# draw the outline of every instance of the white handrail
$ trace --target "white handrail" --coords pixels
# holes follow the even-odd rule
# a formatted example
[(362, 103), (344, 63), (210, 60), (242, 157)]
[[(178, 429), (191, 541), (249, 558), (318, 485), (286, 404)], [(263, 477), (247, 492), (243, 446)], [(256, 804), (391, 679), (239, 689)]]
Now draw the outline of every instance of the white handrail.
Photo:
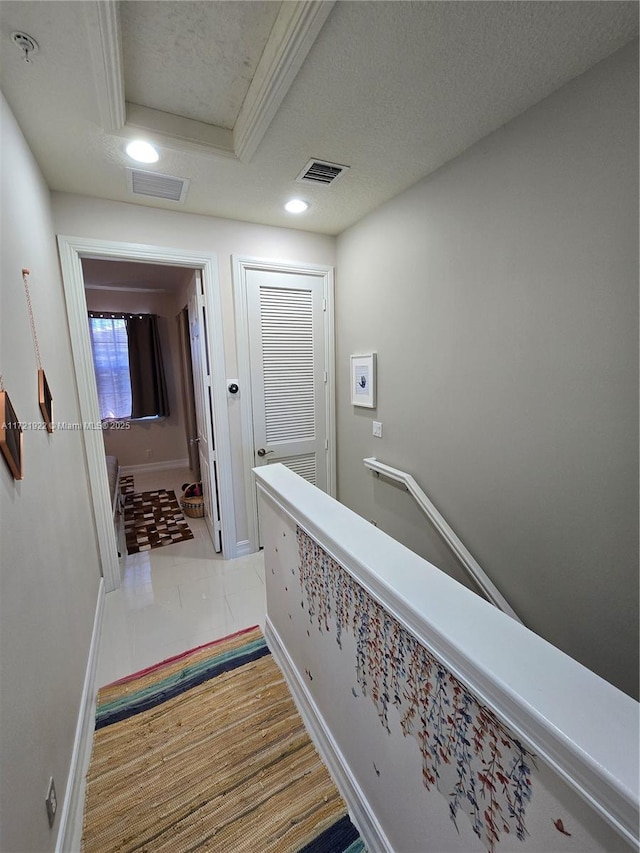
[(373, 457), (363, 459), (365, 466), (377, 474), (381, 474), (387, 478), (402, 483), (413, 497), (469, 575), (491, 603), (517, 621), (523, 623), (513, 609), (485, 573), (475, 559), (413, 477), (408, 473), (382, 463)]
[[(254, 469), (264, 521), (268, 621), (286, 642), (285, 647), (297, 663), (301, 682), (315, 696), (311, 714), (330, 709), (335, 728), (327, 727), (332, 744), (351, 750), (351, 739), (359, 770), (358, 791), (374, 791), (374, 800), (379, 803), (380, 787), (376, 777), (363, 764), (360, 731), (354, 740), (351, 717), (316, 678), (312, 683), (303, 675), (312, 654), (327, 667), (338, 644), (328, 638), (321, 648), (314, 637), (307, 646), (308, 610), (292, 606), (300, 602), (300, 588), (292, 586), (291, 570), (298, 558), (297, 529), (305, 533), (361, 587), (503, 722), (539, 760), (556, 779), (549, 796), (557, 798), (564, 782), (637, 851), (639, 818), (638, 734), (640, 730), (639, 704), (500, 610), (283, 465), (275, 464)], [(538, 803), (546, 820), (548, 799), (533, 796), (532, 805)], [(594, 849), (618, 850), (624, 845), (594, 843)], [(392, 845), (370, 845), (371, 850), (392, 850)], [(373, 713), (368, 718), (377, 733), (379, 724)], [(347, 679), (354, 676), (354, 662), (350, 659)], [(403, 818), (385, 825), (398, 828)], [(417, 817), (412, 825), (424, 830)], [(556, 849), (551, 844), (536, 849)], [(575, 818), (583, 812), (575, 806)], [(363, 718), (362, 729), (369, 727)]]

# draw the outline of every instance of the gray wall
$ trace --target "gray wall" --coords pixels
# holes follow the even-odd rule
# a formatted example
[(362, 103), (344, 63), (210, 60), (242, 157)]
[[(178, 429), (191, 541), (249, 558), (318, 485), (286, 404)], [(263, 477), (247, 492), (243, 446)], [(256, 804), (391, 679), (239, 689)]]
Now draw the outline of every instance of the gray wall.
[[(412, 473), (510, 603), (532, 629), (622, 689), (638, 696), (638, 74), (636, 46), (631, 45), (593, 68), (340, 236), (337, 259), (338, 471), (340, 500), (440, 566), (442, 549), (406, 495), (372, 476), (361, 463), (369, 455)], [(349, 402), (349, 354), (378, 351), (378, 410), (354, 409)], [(372, 438), (372, 419), (383, 421), (383, 439)]]
[[(100, 571), (81, 436), (79, 431), (24, 429), (24, 479), (15, 482), (2, 458), (0, 464), (0, 851), (52, 851), (60, 820), (58, 815), (53, 831), (49, 829), (45, 806), (49, 776), (54, 775), (60, 808), (64, 797), (98, 595)], [(31, 293), (43, 364), (54, 399), (54, 420), (78, 423), (80, 419), (48, 190), (7, 104), (0, 94), (2, 140), (1, 201), (2, 217), (0, 263), (1, 310), (0, 371), (19, 420), (42, 426), (37, 393), (37, 370), (21, 273), (22, 266), (31, 269)]]

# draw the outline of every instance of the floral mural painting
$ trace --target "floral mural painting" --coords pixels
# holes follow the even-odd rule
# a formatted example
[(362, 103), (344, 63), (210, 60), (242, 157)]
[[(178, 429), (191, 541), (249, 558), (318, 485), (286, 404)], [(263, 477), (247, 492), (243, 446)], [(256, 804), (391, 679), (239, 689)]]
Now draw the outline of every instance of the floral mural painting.
[(533, 757), (510, 731), (440, 662), (407, 630), (402, 626), (305, 532), (297, 528), (298, 568), (303, 597), (310, 620), (322, 632), (335, 631), (337, 643), (342, 649), (342, 634), (348, 630), (356, 640), (356, 679), (363, 693), (373, 701), (382, 725), (389, 731), (388, 708), (390, 702), (398, 711), (403, 734), (414, 737), (421, 749), (423, 782), (428, 789), (435, 788), (448, 799), (450, 815), (456, 827), (460, 812), (467, 815), (476, 834), (491, 852), (504, 834), (514, 835), (522, 841), (526, 837), (525, 808), (531, 797)]

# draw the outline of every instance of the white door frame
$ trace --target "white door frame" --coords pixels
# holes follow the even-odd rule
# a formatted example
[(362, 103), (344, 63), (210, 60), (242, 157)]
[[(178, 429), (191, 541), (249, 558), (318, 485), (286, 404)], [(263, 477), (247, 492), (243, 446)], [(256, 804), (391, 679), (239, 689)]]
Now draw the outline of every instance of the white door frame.
[(324, 343), (327, 380), (325, 384), (326, 406), (326, 434), (329, 441), (327, 480), (329, 494), (335, 497), (336, 491), (335, 392), (334, 303), (334, 267), (234, 255), (232, 259), (239, 383), (242, 430), (243, 471), (249, 540), (248, 551), (252, 552), (258, 549), (258, 505), (253, 473), (254, 462), (253, 411), (252, 405), (247, 294), (247, 271), (254, 270), (321, 276), (324, 287)]
[[(215, 432), (219, 453), (219, 478), (224, 558), (236, 557), (236, 531), (229, 431), (228, 427), (223, 333), (217, 259), (214, 254), (140, 244), (57, 235), (81, 417), (84, 424), (100, 424), (99, 410), (88, 323), (81, 258), (137, 261), (198, 269), (202, 272), (207, 310), (209, 352), (213, 383)], [(104, 459), (104, 444), (100, 429), (82, 429), (103, 576), (107, 593), (120, 587), (121, 579), (114, 534), (112, 510)]]

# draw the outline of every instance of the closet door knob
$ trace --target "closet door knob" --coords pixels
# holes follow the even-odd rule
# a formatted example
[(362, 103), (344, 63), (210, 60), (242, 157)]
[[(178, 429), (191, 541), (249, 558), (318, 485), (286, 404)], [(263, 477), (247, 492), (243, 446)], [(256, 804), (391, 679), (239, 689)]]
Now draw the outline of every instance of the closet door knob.
[(257, 450), (257, 455), (261, 457), (263, 457), (269, 453), (273, 453), (276, 451), (271, 450), (267, 450), (263, 448), (261, 448)]

